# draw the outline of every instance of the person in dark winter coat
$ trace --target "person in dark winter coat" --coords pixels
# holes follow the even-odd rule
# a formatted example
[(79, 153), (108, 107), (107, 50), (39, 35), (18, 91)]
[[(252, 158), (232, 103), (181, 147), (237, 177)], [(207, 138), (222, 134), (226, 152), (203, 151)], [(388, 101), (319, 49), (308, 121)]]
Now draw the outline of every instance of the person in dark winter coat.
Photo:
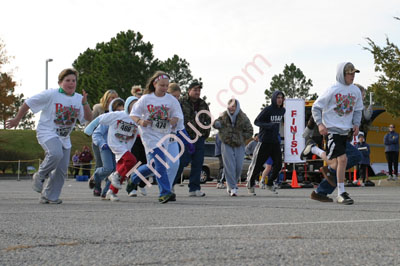
[(254, 151), (252, 160), (247, 173), (247, 186), (249, 194), (255, 195), (255, 181), (258, 179), (259, 173), (263, 171), (263, 165), (270, 156), (273, 161), (273, 171), (271, 176), (268, 180), (267, 187), (272, 193), (277, 194), (273, 182), (278, 176), (282, 166), (282, 155), (279, 138), (279, 129), (285, 113), (285, 108), (283, 107), (284, 99), (284, 94), (280, 91), (275, 91), (272, 96), (271, 105), (264, 108), (255, 120), (254, 124), (260, 127), (259, 136), (259, 141)]
[[(395, 125), (391, 124), (389, 127), (389, 132), (384, 136), (385, 152), (386, 157), (388, 164), (388, 180), (397, 180), (398, 168), (399, 146), (399, 135), (395, 130)], [(393, 166), (394, 168), (394, 173), (393, 170)]]
[(357, 166), (358, 179), (359, 180), (355, 181), (357, 185), (359, 181), (361, 178), (362, 180), (362, 186), (366, 183), (367, 175), (367, 170), (370, 164), (370, 146), (365, 141), (365, 137), (363, 132), (360, 132), (358, 136), (358, 143), (356, 144), (356, 148), (360, 151), (362, 155), (362, 159)]

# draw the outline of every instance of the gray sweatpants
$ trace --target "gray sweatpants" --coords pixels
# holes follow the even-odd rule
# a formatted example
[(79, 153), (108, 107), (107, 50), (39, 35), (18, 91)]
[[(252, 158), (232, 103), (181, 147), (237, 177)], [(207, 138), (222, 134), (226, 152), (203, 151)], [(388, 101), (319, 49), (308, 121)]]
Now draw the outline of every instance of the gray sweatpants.
[(244, 145), (237, 147), (233, 147), (224, 143), (221, 143), (221, 153), (222, 155), (224, 168), (223, 169), (224, 173), (227, 183), (229, 189), (237, 188), (237, 184), (241, 175), (244, 159), (245, 149)]
[(49, 177), (42, 191), (42, 195), (48, 199), (53, 201), (59, 199), (64, 182), (67, 176), (68, 167), (70, 158), (70, 149), (64, 149), (61, 141), (57, 138), (53, 138), (41, 145), (45, 152), (45, 159), (41, 164), (38, 172), (40, 177), (43, 178), (47, 176)]

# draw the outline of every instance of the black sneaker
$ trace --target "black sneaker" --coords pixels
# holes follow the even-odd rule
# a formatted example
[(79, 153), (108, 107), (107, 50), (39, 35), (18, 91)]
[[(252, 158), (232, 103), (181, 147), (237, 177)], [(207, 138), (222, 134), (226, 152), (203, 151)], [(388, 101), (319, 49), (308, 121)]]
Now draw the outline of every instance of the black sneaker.
[(305, 160), (306, 158), (311, 152), (312, 146), (313, 148), (316, 144), (315, 141), (311, 140), (313, 139), (308, 139), (306, 143), (306, 145), (300, 156), (301, 161), (302, 160)]
[(333, 202), (333, 199), (325, 195), (317, 193), (318, 192), (313, 191), (310, 196), (311, 199), (316, 200), (322, 202)]
[(347, 192), (343, 192), (342, 194), (337, 197), (337, 202), (341, 204), (348, 205), (350, 205), (354, 203), (353, 199), (350, 198), (348, 193)]
[(162, 204), (166, 203), (171, 200), (172, 197), (172, 199), (177, 197), (175, 195), (174, 193), (172, 193), (162, 196), (159, 197), (159, 203)]
[(93, 195), (96, 197), (102, 196), (101, 195), (101, 190), (99, 190), (95, 188), (93, 191)]
[(126, 188), (127, 193), (129, 194), (131, 191), (136, 190), (137, 190), (137, 185), (132, 183), (131, 179), (129, 178), (128, 177)]
[(89, 180), (88, 183), (90, 189), (92, 189), (96, 186), (95, 185), (94, 175), (92, 175)]

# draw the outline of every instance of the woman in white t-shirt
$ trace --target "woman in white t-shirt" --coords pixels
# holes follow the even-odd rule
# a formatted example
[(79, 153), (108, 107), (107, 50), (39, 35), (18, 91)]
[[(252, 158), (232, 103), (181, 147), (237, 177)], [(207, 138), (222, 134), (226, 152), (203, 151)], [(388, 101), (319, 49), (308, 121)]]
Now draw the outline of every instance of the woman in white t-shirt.
[[(147, 164), (157, 178), (160, 193), (159, 196), (159, 202), (164, 203), (175, 199), (175, 194), (171, 192), (171, 187), (168, 178), (166, 166), (166, 156), (164, 152), (168, 149), (168, 146), (171, 135), (171, 128), (176, 125), (179, 119), (183, 119), (183, 117), (180, 105), (176, 98), (167, 93), (169, 82), (169, 76), (165, 73), (161, 71), (157, 71), (149, 80), (144, 94), (134, 106), (130, 114), (131, 118), (140, 126), (142, 133), (142, 138), (145, 148), (148, 160)], [(137, 183), (141, 180), (134, 178), (131, 183)], [(141, 166), (137, 171), (141, 172)]]
[[(50, 203), (59, 204), (63, 202), (59, 198), (67, 173), (70, 157), (71, 144), (70, 139), (70, 134), (75, 126), (77, 119), (81, 124), (92, 119), (92, 112), (87, 101), (87, 94), (83, 89), (82, 94), (75, 93), (78, 74), (76, 70), (72, 69), (65, 69), (59, 74), (58, 79), (59, 89), (50, 89), (33, 96), (25, 101), (15, 118), (10, 120), (6, 121), (6, 128), (12, 128), (17, 126), (22, 118), (30, 109), (35, 113), (41, 111), (40, 119), (37, 128), (37, 138), (39, 143), (45, 151), (45, 158), (38, 170), (33, 176), (33, 190), (41, 194), (40, 203)], [(47, 176), (49, 181), (42, 187)]]

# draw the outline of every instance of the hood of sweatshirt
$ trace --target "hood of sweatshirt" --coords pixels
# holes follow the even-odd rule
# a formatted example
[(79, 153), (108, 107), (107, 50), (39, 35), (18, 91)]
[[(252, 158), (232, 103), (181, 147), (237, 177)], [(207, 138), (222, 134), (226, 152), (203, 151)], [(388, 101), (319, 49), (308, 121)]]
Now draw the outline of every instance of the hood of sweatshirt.
[(121, 98), (116, 98), (114, 99), (110, 102), (108, 110), (110, 111), (108, 112), (111, 112), (116, 111), (112, 109), (112, 107), (113, 103), (117, 100), (119, 100), (123, 102), (125, 101)]
[[(277, 96), (279, 95), (283, 95), (281, 96), (285, 97), (284, 93), (282, 91), (276, 90), (278, 91), (274, 91), (274, 92), (271, 99), (271, 105), (275, 107), (276, 108), (278, 108), (277, 103)], [(281, 107), (283, 107), (282, 105)]]
[(345, 81), (345, 78), (344, 69), (347, 64), (351, 62), (343, 62), (339, 64), (338, 64), (337, 68), (336, 81), (341, 84), (343, 85), (348, 86)]
[(236, 99), (235, 98), (236, 105), (236, 109), (234, 113), (232, 114), (230, 114), (229, 109), (227, 109), (227, 113), (230, 118), (232, 122), (232, 125), (235, 125), (237, 116), (240, 111), (240, 104), (238, 100)]
[(132, 102), (133, 101), (137, 100), (140, 98), (133, 96), (131, 96), (127, 98), (125, 102), (124, 109), (127, 114), (129, 114), (129, 106)]

